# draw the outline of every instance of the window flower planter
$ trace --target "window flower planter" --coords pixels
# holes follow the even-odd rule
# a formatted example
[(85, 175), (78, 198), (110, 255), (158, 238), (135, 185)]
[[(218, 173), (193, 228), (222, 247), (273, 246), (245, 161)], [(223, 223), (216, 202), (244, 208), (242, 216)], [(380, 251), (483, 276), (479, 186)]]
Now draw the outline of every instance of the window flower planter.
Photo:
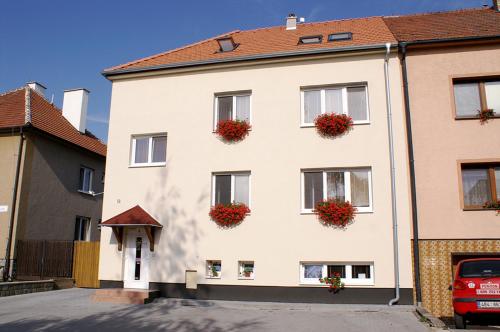
[(354, 221), (356, 209), (350, 202), (346, 201), (346, 202), (335, 199), (326, 199), (328, 200), (321, 201), (316, 204), (314, 211), (317, 215), (320, 222), (327, 226), (333, 226), (343, 228)]
[(317, 116), (314, 122), (318, 132), (321, 136), (329, 138), (333, 138), (346, 133), (351, 130), (353, 125), (353, 121), (351, 117), (344, 114), (327, 113)]
[(495, 113), (493, 109), (484, 109), (482, 110), (478, 110), (478, 115), (481, 124), (487, 123), (489, 119), (495, 117)]
[(241, 203), (234, 203), (226, 205), (222, 204), (218, 204), (212, 207), (209, 214), (212, 220), (221, 226), (226, 227), (230, 227), (235, 226), (239, 224), (243, 221), (246, 216), (246, 214), (250, 213), (250, 209), (245, 204)]
[(344, 289), (344, 284), (341, 280), (341, 278), (340, 273), (336, 272), (337, 273), (334, 273), (333, 277), (320, 278), (319, 281), (323, 284), (325, 284), (329, 286), (329, 291), (335, 293), (337, 293), (339, 290)]
[(483, 206), (483, 208), (488, 209), (495, 209), (497, 215), (500, 215), (500, 201), (495, 201), (497, 202), (486, 202)]
[(247, 121), (235, 120), (224, 120), (218, 122), (216, 130), (216, 134), (220, 136), (224, 141), (231, 142), (235, 142), (243, 140), (248, 134), (250, 129), (251, 129), (251, 125)]

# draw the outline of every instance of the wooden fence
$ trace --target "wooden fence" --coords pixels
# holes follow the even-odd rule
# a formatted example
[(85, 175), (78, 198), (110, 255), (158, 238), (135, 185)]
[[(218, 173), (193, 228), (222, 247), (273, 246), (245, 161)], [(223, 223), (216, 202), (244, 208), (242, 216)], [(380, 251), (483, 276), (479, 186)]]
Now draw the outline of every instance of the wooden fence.
[(18, 240), (16, 251), (16, 276), (23, 278), (36, 278), (43, 279), (47, 277), (56, 278), (72, 278), (73, 254), (73, 241), (57, 241), (35, 240)]
[(76, 287), (91, 288), (99, 288), (98, 272), (99, 264), (99, 255), (100, 243), (97, 242), (74, 241), (73, 277), (75, 280)]

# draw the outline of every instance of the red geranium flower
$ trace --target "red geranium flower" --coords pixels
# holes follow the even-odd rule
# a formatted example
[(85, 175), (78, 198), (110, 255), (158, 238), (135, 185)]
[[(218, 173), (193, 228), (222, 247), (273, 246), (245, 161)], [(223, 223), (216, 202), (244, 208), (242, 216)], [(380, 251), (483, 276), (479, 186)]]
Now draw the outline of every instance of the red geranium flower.
[(318, 218), (324, 225), (341, 227), (341, 228), (345, 227), (354, 220), (356, 209), (350, 202), (346, 201), (346, 202), (336, 199), (330, 199), (321, 201), (316, 204), (314, 211), (318, 216)]
[(317, 130), (319, 134), (325, 137), (335, 137), (345, 133), (352, 129), (353, 121), (351, 117), (347, 115), (343, 114), (328, 113), (326, 114), (322, 114), (317, 117), (314, 122)]
[(250, 129), (251, 129), (251, 125), (247, 121), (235, 120), (224, 120), (217, 123), (216, 133), (226, 141), (232, 142), (239, 141), (243, 140), (248, 134)]
[(227, 227), (234, 226), (242, 222), (246, 216), (246, 214), (250, 213), (250, 209), (245, 204), (241, 203), (234, 203), (225, 205), (223, 204), (218, 204), (212, 207), (209, 214), (212, 220), (221, 226)]

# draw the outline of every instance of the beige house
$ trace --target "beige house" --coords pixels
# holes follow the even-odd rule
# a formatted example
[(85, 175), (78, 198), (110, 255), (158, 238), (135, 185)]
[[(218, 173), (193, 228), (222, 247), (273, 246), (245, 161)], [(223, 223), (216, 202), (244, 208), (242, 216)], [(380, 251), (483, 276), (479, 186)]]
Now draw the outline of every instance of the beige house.
[[(381, 18), (371, 18), (301, 24), (292, 15), (286, 25), (249, 31), (237, 31), (106, 70), (104, 74), (112, 83), (112, 94), (103, 217), (101, 239), (99, 279), (102, 287), (159, 289), (164, 296), (206, 299), (245, 299), (273, 301), (366, 303), (386, 303), (394, 297), (399, 276), (400, 303), (413, 303), (410, 231), (410, 194), (401, 72), (394, 37)], [(327, 198), (349, 200), (357, 209), (354, 222), (343, 229), (323, 226), (313, 212), (314, 203)], [(233, 201), (246, 203), (252, 211), (240, 225), (230, 228), (220, 227), (208, 217), (211, 205)], [(314, 117), (331, 112), (349, 114), (354, 120), (353, 130), (345, 135), (331, 139), (321, 137), (314, 126)], [(218, 121), (230, 118), (251, 122), (251, 131), (243, 141), (229, 144), (221, 140), (214, 132)], [(394, 207), (391, 198), (391, 165), (387, 108), (392, 109), (395, 181)], [(330, 294), (318, 278), (330, 276), (339, 272), (346, 288), (336, 294)], [(399, 225), (394, 239), (393, 224), (396, 220)], [(399, 269), (395, 262), (395, 244), (399, 258)]]
[(15, 276), (17, 264), (21, 258), (29, 265), (37, 265), (35, 257), (20, 257), (15, 250), (19, 241), (33, 240), (68, 241), (78, 240), (95, 241), (99, 239), (98, 224), (101, 218), (102, 196), (94, 193), (102, 193), (106, 150), (106, 145), (85, 129), (88, 91), (81, 89), (65, 91), (63, 110), (58, 109), (44, 97), (44, 88), (40, 83), (32, 82), (21, 88), (0, 94), (0, 173), (2, 177), (0, 188), (0, 245), (1, 255), (0, 264), (4, 278)]
[[(500, 217), (496, 212), (500, 198), (500, 95), (500, 14), (497, 2), (493, 8), (484, 8), (442, 13), (386, 18), (386, 23), (401, 43), (402, 64), (406, 67), (408, 102), (407, 109), (411, 114), (411, 125), (414, 166), (415, 201), (414, 222), (418, 222), (418, 229), (413, 236), (419, 243), (415, 254), (416, 264), (417, 300), (437, 316), (452, 316), (451, 293), (448, 289), (456, 263), (465, 258), (488, 256), (500, 257)], [(496, 113), (487, 122), (481, 123), (477, 111), (491, 109)]]

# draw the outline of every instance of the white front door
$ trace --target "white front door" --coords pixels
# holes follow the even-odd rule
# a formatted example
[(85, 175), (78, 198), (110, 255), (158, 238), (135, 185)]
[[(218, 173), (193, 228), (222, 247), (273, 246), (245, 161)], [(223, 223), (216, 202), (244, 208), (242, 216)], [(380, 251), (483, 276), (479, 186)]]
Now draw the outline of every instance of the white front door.
[(150, 255), (149, 240), (143, 228), (138, 228), (136, 229), (128, 229), (126, 235), (125, 258), (124, 281), (124, 288), (128, 288), (149, 289), (149, 261)]

